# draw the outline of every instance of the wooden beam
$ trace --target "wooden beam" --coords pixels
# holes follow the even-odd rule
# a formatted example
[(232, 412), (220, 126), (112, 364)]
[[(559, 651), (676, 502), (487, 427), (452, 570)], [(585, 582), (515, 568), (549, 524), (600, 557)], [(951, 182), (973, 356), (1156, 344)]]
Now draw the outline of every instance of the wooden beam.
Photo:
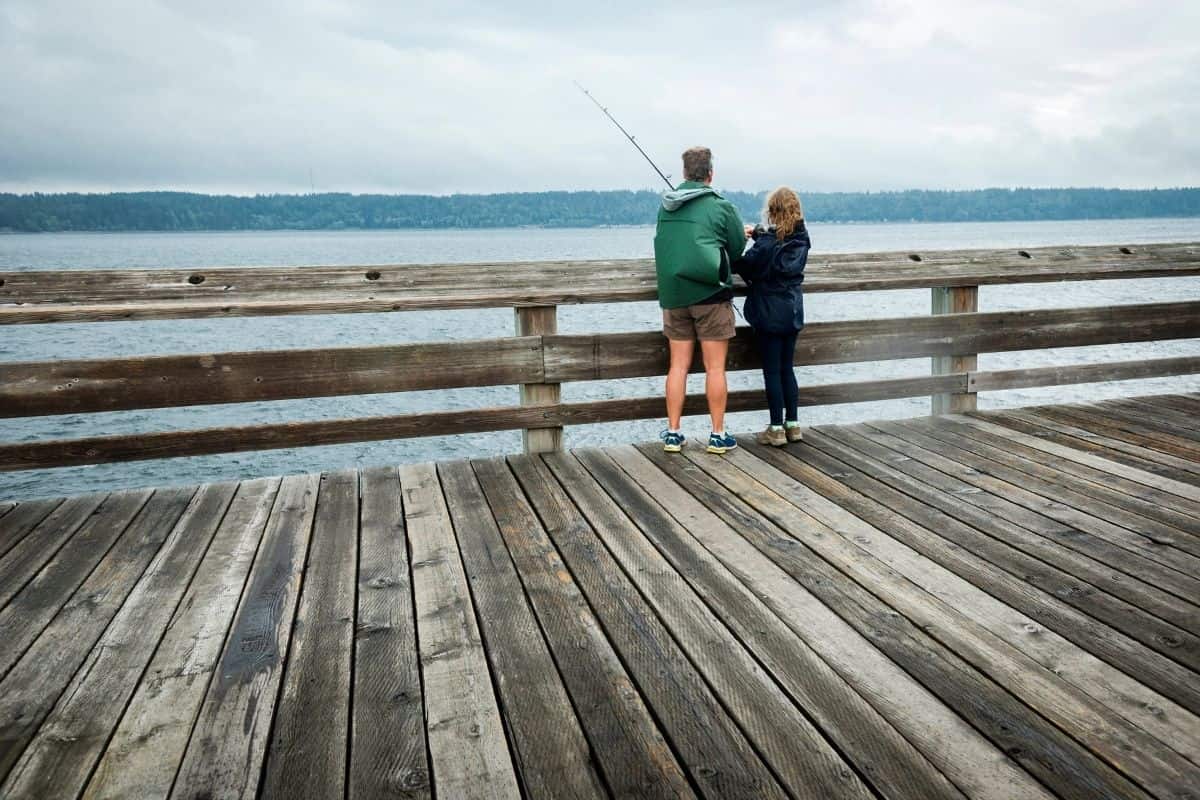
[(1068, 365), (997, 371), (969, 372), (968, 392), (978, 392), (1124, 380), (1195, 374), (1200, 373), (1200, 356), (1179, 357), (1078, 365)]
[(537, 335), (512, 338), (394, 345), (374, 347), (254, 351), (76, 361), (54, 361), (0, 364), (0, 417), (10, 417), (364, 394), (539, 382), (543, 377), (541, 340)]
[[(435, 265), (211, 268), (134, 270), (0, 271), (0, 325), (172, 318), (379, 312), (409, 310), (554, 305), (655, 300), (654, 263), (649, 259)], [(817, 256), (809, 261), (805, 286), (807, 293), (1196, 275), (1200, 273), (1200, 243), (1117, 246), (836, 254)]]
[[(653, 418), (662, 416), (662, 400), (658, 396), (542, 406), (485, 408), (423, 414), (271, 424), (231, 428), (214, 428), (98, 437), (82, 439), (0, 444), (0, 472), (6, 471), (187, 456), (479, 432)], [(929, 395), (941, 391), (962, 391), (966, 385), (966, 374), (801, 387), (800, 403), (807, 406)], [(729, 412), (766, 408), (765, 394), (758, 390), (729, 393)], [(707, 403), (702, 393), (687, 397), (684, 413), (689, 416), (707, 413)]]
[[(536, 306), (513, 309), (517, 336), (524, 337), (552, 335), (557, 333), (557, 310), (555, 306)], [(527, 429), (522, 430), (523, 451), (530, 454), (562, 450), (562, 426)], [(561, 392), (559, 383), (526, 381), (520, 384), (520, 405), (525, 406), (537, 406), (556, 405), (560, 402)], [(544, 348), (538, 348), (543, 362), (538, 365), (544, 378)]]
[[(931, 313), (935, 315), (969, 313), (978, 312), (978, 286), (957, 286), (955, 287), (936, 287), (932, 289), (932, 306)], [(932, 357), (931, 370), (932, 374), (946, 374), (975, 371), (978, 366), (978, 353), (958, 353)], [(960, 393), (932, 395), (931, 402), (933, 414), (958, 413), (975, 410), (976, 406), (975, 394)]]

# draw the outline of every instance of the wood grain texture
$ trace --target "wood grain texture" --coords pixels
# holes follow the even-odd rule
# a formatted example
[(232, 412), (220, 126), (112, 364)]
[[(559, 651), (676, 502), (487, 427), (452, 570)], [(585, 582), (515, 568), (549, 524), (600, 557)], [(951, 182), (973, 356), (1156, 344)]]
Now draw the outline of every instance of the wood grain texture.
[(293, 622), (315, 509), (319, 474), (289, 476), (283, 478), (244, 592), (218, 664), (197, 717), (171, 793), (174, 798), (254, 798), (257, 793)]
[(1183, 356), (1129, 361), (988, 371), (972, 371), (968, 380), (969, 391), (980, 392), (1051, 386), (1139, 379), (1200, 373), (1200, 357)]
[[(512, 264), (384, 265), (329, 267), (196, 267), (189, 269), (0, 272), (0, 324), (291, 314), (373, 312), (424, 309), (555, 305), (656, 299), (653, 260), (638, 260), (531, 262)], [(940, 251), (818, 255), (809, 260), (805, 286), (806, 293), (909, 288), (1192, 275), (1200, 273), (1200, 247), (1187, 243), (1151, 245)]]
[(13, 798), (76, 797), (83, 788), (138, 683), (233, 498), (237, 484), (208, 484), (199, 489), (173, 528), (52, 712), (48, 716), (1, 788), (0, 794)]
[[(0, 774), (7, 776), (16, 761), (126, 599), (195, 494), (196, 487), (158, 489), (143, 506), (134, 494), (137, 511), (131, 522), (119, 519), (120, 535), (82, 580), (69, 580), (78, 588), (70, 589), (48, 607), (58, 611), (42, 630), (43, 610), (30, 614), (30, 624), (21, 626), (19, 634), (6, 640), (4, 660), (13, 664), (0, 684)], [(5, 611), (14, 610), (27, 594), (23, 593)]]
[(396, 467), (377, 467), (361, 471), (361, 506), (357, 622), (354, 651), (354, 688), (348, 796), (355, 800), (372, 800), (377, 797), (424, 798), (432, 797), (421, 680), (419, 671), (410, 564), (399, 475)]
[[(935, 315), (944, 314), (973, 313), (978, 311), (979, 286), (975, 285), (970, 286), (936, 287), (932, 289), (931, 313)], [(931, 359), (932, 374), (950, 374), (964, 372), (974, 372), (978, 365), (978, 355), (974, 353), (960, 353), (951, 355), (935, 356)], [(932, 414), (960, 413), (976, 409), (976, 396), (969, 392), (954, 394), (934, 394), (931, 399)]]
[(82, 795), (89, 800), (116, 800), (129, 797), (167, 798), (221, 651), (278, 491), (279, 479), (257, 479), (242, 483), (148, 667)]
[[(545, 406), (485, 408), (431, 413), (201, 429), (0, 445), (0, 471), (160, 458), (430, 436), (652, 418), (662, 416), (662, 398), (647, 398), (608, 400)], [(927, 395), (933, 391), (955, 390), (966, 385), (966, 374), (960, 375), (845, 383), (801, 387), (801, 405), (860, 402), (870, 400)], [(759, 389), (729, 393), (728, 411), (765, 409), (765, 393)], [(707, 414), (707, 401), (702, 393), (686, 397), (684, 415)]]
[(275, 400), (515, 384), (542, 380), (541, 340), (535, 335), (515, 338), (307, 350), (274, 350), (0, 364), (0, 418)]
[(271, 731), (271, 741), (260, 791), (269, 797), (316, 798), (344, 796), (351, 695), (351, 672), (355, 605), (354, 588), (357, 565), (359, 507), (358, 470), (351, 469), (321, 475), (304, 578), (287, 653), (285, 671)]
[(968, 611), (991, 631), (1153, 735), (1165, 746), (1186, 757), (1200, 747), (1200, 718), (1132, 677), (1141, 674), (1142, 659), (1151, 654), (1131, 639), (1064, 604), (1051, 593), (1037, 590), (1035, 581), (1025, 582), (1024, 576), (1042, 567), (1030, 558), (1023, 574), (1020, 559), (1006, 560), (994, 554), (1005, 545), (979, 548), (1000, 563), (992, 563), (969, 549), (973, 539), (987, 538), (942, 512), (905, 495), (855, 469), (808, 446), (789, 448), (787, 453), (748, 441), (741, 443), (752, 454), (799, 481), (956, 576), (957, 581), (912, 558), (903, 550), (883, 557), (891, 567), (902, 559), (909, 577), (951, 605)]
[(34, 502), (14, 513), (6, 530), (12, 545), (0, 559), (0, 608), (4, 607), (25, 585), (89, 519), (103, 503), (105, 495), (97, 494), (47, 502)]
[(519, 489), (502, 458), (472, 463), (460, 461), (439, 465), (438, 470), (458, 539), (464, 566), (472, 589), (485, 646), (500, 697), (523, 792), (532, 797), (590, 798), (608, 796), (586, 739), (555, 664), (532, 611), (499, 530), (497, 518), (508, 520), (529, 513), (525, 508), (509, 508), (524, 502)]
[(508, 462), (530, 504), (505, 504), (496, 520), (580, 719), (611, 793), (616, 797), (683, 798), (696, 797), (677, 758), (597, 618), (546, 531), (552, 528), (572, 537), (588, 525), (543, 461), (534, 456), (513, 456)]
[[(513, 309), (517, 336), (542, 336), (557, 334), (557, 311), (555, 306), (539, 306)], [(520, 388), (520, 402), (522, 406), (534, 406), (557, 405), (561, 400), (561, 384), (536, 381), (522, 381)], [(523, 451), (527, 453), (553, 452), (562, 449), (562, 426), (534, 429), (526, 429), (522, 431)], [(538, 366), (544, 377), (544, 351), (539, 347), (539, 356), (542, 360)]]
[(400, 468), (407, 532), (411, 548), (417, 629), (427, 718), (427, 731), (435, 792), (439, 796), (470, 798), (520, 798), (520, 794), (467, 582), (446, 503), (433, 465), (405, 465)]
[(64, 498), (45, 498), (47, 499), (28, 500), (20, 503), (12, 502), (0, 504), (0, 555), (1, 559), (30, 532), (36, 528), (48, 515), (64, 502)]

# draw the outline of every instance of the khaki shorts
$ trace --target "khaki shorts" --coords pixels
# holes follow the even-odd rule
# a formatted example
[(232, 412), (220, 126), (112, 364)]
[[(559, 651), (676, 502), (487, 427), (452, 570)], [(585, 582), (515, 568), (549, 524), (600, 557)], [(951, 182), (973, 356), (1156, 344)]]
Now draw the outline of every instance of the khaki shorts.
[(735, 321), (733, 308), (731, 300), (717, 303), (695, 305), (679, 308), (663, 309), (663, 333), (669, 340), (725, 340), (735, 338)]

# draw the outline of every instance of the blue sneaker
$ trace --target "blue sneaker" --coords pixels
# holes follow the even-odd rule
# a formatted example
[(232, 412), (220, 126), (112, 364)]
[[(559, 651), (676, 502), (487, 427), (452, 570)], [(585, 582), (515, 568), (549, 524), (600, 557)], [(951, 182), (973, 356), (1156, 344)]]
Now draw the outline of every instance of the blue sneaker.
[(723, 454), (731, 450), (736, 449), (738, 445), (736, 439), (727, 433), (723, 435), (719, 435), (715, 433), (711, 433), (708, 441), (707, 452), (718, 454)]
[(686, 441), (686, 437), (680, 432), (671, 432), (668, 430), (664, 430), (659, 434), (664, 443), (664, 452), (680, 452)]

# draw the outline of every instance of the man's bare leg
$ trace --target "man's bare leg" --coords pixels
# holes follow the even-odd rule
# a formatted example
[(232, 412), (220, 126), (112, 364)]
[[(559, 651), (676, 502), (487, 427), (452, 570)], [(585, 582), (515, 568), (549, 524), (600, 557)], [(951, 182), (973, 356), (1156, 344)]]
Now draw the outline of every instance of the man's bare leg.
[(712, 432), (724, 432), (724, 418), (727, 402), (727, 382), (725, 369), (729, 340), (702, 340), (700, 344), (706, 373), (706, 396), (712, 423)]
[(693, 357), (695, 341), (690, 340), (669, 340), (670, 365), (665, 388), (668, 424), (670, 430), (680, 430), (681, 418), (686, 395), (687, 376)]

